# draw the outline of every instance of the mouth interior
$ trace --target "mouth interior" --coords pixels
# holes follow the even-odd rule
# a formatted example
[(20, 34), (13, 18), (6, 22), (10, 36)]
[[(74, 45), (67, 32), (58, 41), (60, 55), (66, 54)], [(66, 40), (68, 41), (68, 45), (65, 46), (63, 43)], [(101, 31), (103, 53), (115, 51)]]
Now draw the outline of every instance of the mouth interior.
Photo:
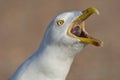
[(81, 37), (88, 38), (87, 32), (86, 34), (82, 29), (82, 25), (80, 24), (74, 24), (72, 27), (71, 32), (72, 34), (78, 37)]

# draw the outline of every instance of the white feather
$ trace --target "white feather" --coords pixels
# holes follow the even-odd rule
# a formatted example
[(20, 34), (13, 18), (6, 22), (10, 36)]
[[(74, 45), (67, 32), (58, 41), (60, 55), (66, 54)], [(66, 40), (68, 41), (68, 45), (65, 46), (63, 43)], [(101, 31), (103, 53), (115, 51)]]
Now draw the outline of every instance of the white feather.
[[(84, 47), (84, 43), (80, 43), (77, 39), (72, 38), (66, 35), (66, 32), (69, 26), (73, 20), (77, 17), (81, 15), (81, 12), (77, 11), (74, 11), (70, 12), (66, 12), (59, 15), (54, 19), (52, 21), (48, 26), (41, 44), (40, 47), (37, 52), (28, 59), (18, 68), (14, 74), (10, 79), (11, 80), (65, 80), (68, 73), (73, 60), (76, 54), (77, 53)], [(57, 26), (56, 21), (62, 19), (66, 20), (65, 21), (65, 23), (60, 27)]]

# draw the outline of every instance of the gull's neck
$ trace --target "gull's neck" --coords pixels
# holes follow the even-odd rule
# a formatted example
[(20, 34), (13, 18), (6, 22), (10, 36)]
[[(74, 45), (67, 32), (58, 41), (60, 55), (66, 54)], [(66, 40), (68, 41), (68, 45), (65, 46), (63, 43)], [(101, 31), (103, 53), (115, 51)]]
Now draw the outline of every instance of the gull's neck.
[(40, 51), (41, 54), (38, 54), (39, 58), (38, 59), (40, 68), (42, 69), (41, 72), (45, 72), (44, 76), (45, 74), (48, 78), (52, 78), (49, 80), (65, 80), (67, 75), (69, 71), (74, 58), (77, 53), (82, 49), (84, 44), (83, 45), (81, 44), (75, 43), (77, 44), (69, 45), (62, 45), (64, 44), (60, 45), (52, 44), (46, 46), (46, 45), (45, 43), (43, 48), (43, 46), (39, 48), (43, 49), (41, 50)]
[[(39, 52), (36, 52), (33, 56), (23, 63), (23, 65), (16, 71), (15, 75), (12, 76), (14, 77), (10, 79), (13, 80), (65, 80), (68, 73), (73, 60), (75, 55), (78, 52), (74, 52), (77, 50), (72, 50), (73, 47), (76, 47), (76, 46), (77, 45), (70, 46), (54, 45), (55, 44), (51, 45), (43, 45), (42, 43), (42, 45), (38, 51)], [(77, 47), (81, 48), (80, 47), (78, 44)], [(79, 49), (77, 48), (75, 48), (77, 49)]]
[[(42, 72), (46, 72), (48, 74), (44, 74), (48, 77), (51, 77), (51, 80), (65, 80), (66, 77), (69, 71), (71, 65), (74, 58), (74, 54), (71, 54), (70, 50), (69, 49), (62, 46), (58, 46), (60, 47), (53, 45), (49, 46), (48, 45), (45, 49), (42, 54), (41, 53), (39, 57), (40, 65), (43, 69)], [(44, 63), (42, 62), (43, 60), (44, 62)]]

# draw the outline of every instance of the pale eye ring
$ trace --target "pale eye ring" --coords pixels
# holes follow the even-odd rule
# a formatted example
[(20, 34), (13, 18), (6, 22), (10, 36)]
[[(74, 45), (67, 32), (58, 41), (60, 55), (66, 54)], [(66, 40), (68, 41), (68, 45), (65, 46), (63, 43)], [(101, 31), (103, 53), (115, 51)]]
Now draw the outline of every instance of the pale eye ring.
[(64, 24), (64, 20), (59, 20), (56, 22), (58, 26), (60, 26)]

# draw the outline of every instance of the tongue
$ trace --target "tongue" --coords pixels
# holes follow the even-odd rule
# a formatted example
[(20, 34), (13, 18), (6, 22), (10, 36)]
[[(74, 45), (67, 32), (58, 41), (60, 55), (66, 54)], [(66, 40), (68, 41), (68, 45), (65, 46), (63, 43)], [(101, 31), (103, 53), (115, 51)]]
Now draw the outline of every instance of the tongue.
[(75, 35), (76, 36), (80, 36), (82, 31), (81, 32), (81, 28), (78, 26), (74, 27), (71, 31), (71, 33)]
[(75, 36), (82, 37), (88, 37), (86, 33), (82, 31), (80, 27), (78, 26), (74, 27), (71, 31), (71, 33), (75, 35)]

